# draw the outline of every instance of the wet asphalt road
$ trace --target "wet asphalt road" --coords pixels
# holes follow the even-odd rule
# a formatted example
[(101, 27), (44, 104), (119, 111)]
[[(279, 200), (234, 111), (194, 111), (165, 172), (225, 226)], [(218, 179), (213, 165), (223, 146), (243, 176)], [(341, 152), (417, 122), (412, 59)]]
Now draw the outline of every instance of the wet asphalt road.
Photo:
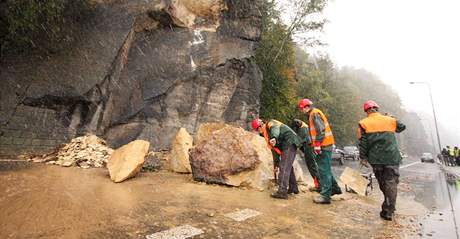
[[(440, 165), (433, 163), (422, 163), (417, 159), (413, 158), (409, 159), (406, 158), (400, 168), (400, 187), (408, 190), (399, 190), (399, 196), (409, 197), (413, 198), (413, 201), (422, 205), (426, 208), (426, 212), (422, 216), (419, 221), (421, 227), (421, 231), (419, 235), (422, 238), (458, 238), (457, 230), (460, 226), (459, 222), (460, 218), (460, 181), (451, 180), (447, 180), (449, 177), (441, 170)], [(339, 165), (338, 162), (333, 162), (333, 170), (334, 174), (338, 179), (346, 166), (358, 169), (362, 172), (370, 172), (370, 169), (360, 168), (357, 161), (345, 161), (345, 165)], [(380, 193), (375, 181), (374, 191)]]

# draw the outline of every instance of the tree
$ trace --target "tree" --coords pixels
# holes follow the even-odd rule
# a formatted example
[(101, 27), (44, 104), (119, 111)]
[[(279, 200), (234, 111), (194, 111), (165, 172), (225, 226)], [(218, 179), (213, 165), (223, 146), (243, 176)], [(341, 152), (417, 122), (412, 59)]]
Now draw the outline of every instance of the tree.
[(295, 44), (293, 40), (294, 35), (316, 30), (321, 29), (325, 21), (318, 21), (311, 18), (311, 16), (322, 11), (325, 6), (327, 1), (323, 0), (295, 0), (290, 2), (287, 6), (293, 10), (293, 17), (287, 25), (283, 23), (279, 9), (275, 0), (264, 0), (262, 12), (262, 38), (256, 53), (256, 60), (264, 76), (262, 87), (262, 92), (260, 97), (261, 103), (261, 110), (260, 114), (262, 118), (275, 118), (286, 122), (294, 117), (296, 113), (296, 106), (297, 99), (295, 90), (298, 85), (296, 80), (295, 51)]

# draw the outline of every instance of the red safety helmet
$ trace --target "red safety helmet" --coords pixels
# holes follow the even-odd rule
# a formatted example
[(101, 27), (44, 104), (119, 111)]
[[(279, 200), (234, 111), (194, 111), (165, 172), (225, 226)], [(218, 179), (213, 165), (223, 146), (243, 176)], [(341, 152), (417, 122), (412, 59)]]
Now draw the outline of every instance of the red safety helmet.
[(252, 123), (252, 127), (254, 130), (258, 130), (259, 126), (260, 128), (261, 126), (263, 123), (263, 121), (261, 119), (257, 118), (253, 120)]
[(299, 101), (298, 106), (301, 110), (304, 109), (306, 106), (310, 106), (314, 103), (309, 99), (303, 99)]
[(365, 112), (367, 112), (369, 109), (374, 108), (379, 108), (379, 105), (375, 102), (371, 100), (370, 100), (366, 102), (365, 102), (363, 107)]

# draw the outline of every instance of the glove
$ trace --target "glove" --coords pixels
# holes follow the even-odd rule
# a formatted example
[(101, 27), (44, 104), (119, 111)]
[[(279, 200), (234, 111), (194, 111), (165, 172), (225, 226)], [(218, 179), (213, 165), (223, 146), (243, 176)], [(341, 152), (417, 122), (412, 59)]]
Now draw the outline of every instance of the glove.
[(321, 155), (321, 144), (320, 142), (316, 142), (312, 145), (314, 146), (314, 150), (315, 154), (319, 155), (320, 153)]
[(277, 139), (274, 138), (270, 139), (270, 145), (272, 145), (274, 147), (276, 144), (276, 140)]

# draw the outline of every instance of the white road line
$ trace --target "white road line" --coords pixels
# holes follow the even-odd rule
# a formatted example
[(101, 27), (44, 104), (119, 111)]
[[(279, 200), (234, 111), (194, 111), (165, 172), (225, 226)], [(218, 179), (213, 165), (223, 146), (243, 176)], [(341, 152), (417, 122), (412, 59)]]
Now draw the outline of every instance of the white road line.
[(416, 162), (408, 164), (407, 164), (400, 167), (400, 169), (402, 169), (418, 164), (422, 163), (420, 162)]
[(146, 239), (184, 239), (192, 237), (198, 235), (202, 234), (205, 232), (203, 230), (193, 227), (189, 225), (184, 225), (160, 232), (159, 232), (149, 235), (146, 236)]

